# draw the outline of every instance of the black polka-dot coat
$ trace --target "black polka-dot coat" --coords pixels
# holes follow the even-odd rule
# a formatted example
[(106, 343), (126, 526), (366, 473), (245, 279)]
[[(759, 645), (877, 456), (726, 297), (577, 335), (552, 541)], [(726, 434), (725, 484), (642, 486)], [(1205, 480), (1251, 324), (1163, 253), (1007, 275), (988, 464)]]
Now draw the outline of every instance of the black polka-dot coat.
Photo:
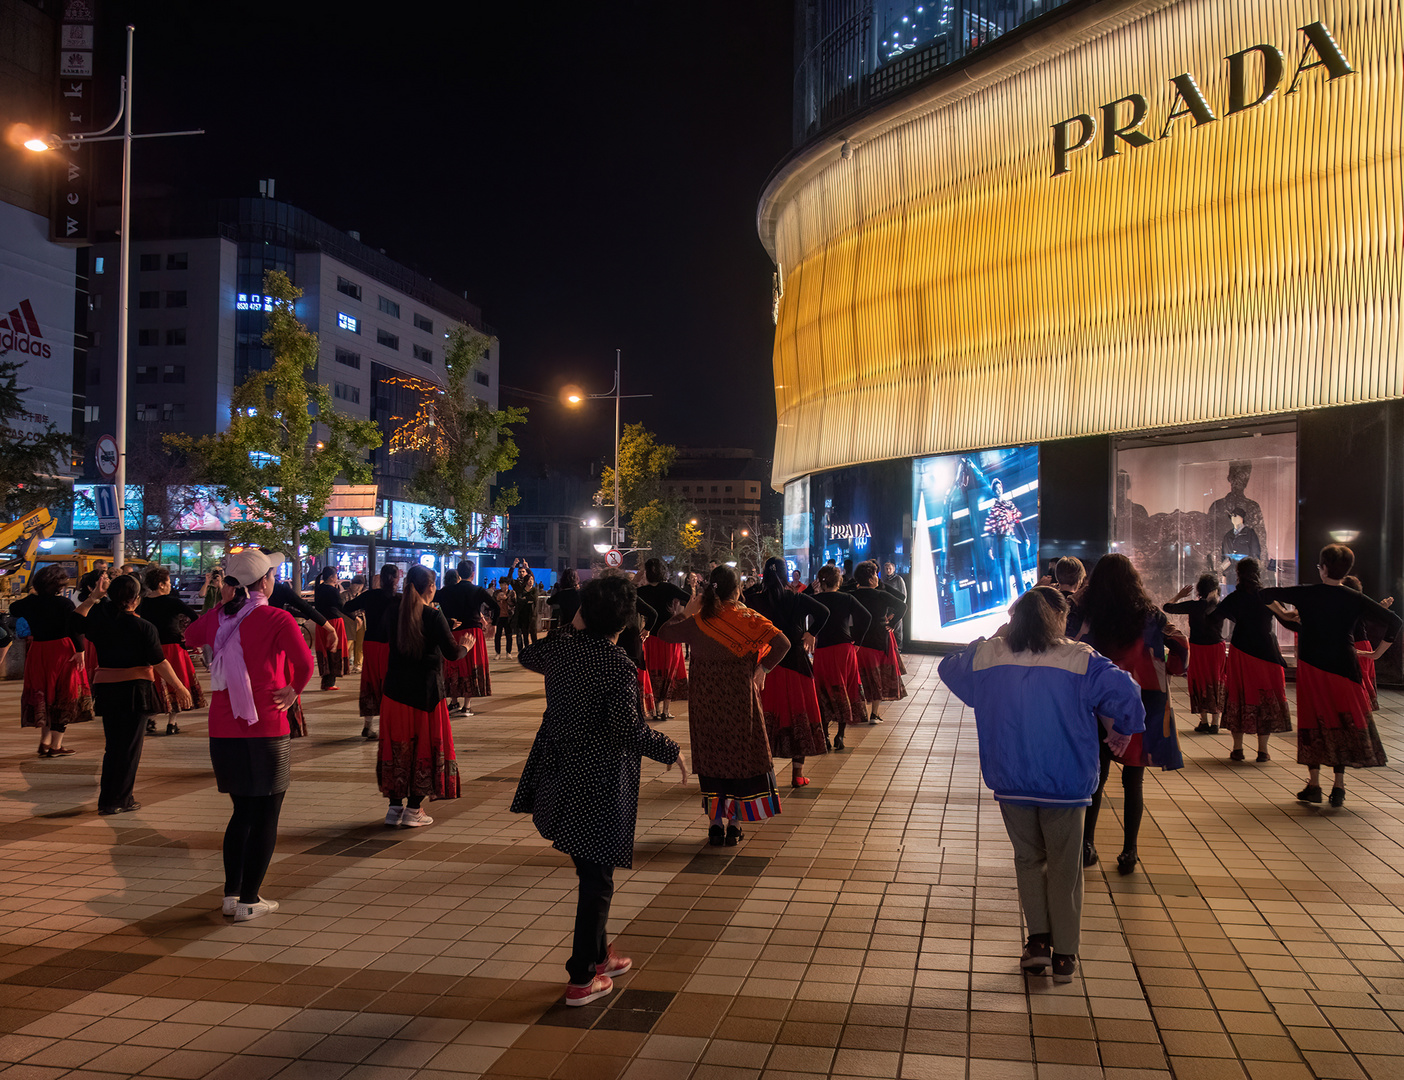
[(647, 726), (640, 711), (636, 668), (623, 651), (606, 639), (582, 632), (549, 638), (519, 651), (520, 664), (545, 676), (546, 710), (511, 806), (512, 813), (531, 813), (539, 833), (565, 854), (592, 862), (623, 868), (631, 868), (640, 778), (641, 755), (669, 766), (680, 757), (677, 743)]

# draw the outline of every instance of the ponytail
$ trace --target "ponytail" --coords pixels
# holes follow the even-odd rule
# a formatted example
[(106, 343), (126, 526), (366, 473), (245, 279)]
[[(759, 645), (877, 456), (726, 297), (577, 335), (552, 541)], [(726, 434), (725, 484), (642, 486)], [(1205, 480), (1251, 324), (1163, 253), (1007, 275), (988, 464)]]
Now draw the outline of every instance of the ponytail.
[(226, 616), (233, 616), (241, 609), (248, 600), (248, 593), (246, 588), (242, 586), (236, 586), (234, 589), (234, 596), (230, 601), (223, 605), (222, 610)]
[(701, 618), (711, 618), (716, 616), (725, 602), (732, 599), (738, 594), (740, 585), (739, 577), (734, 569), (722, 564), (713, 570), (703, 591), (700, 612)]
[(423, 610), (428, 606), (424, 595), (433, 584), (433, 574), (425, 567), (417, 565), (410, 568), (406, 575), (398, 620), (397, 650), (404, 656), (419, 657), (424, 651)]

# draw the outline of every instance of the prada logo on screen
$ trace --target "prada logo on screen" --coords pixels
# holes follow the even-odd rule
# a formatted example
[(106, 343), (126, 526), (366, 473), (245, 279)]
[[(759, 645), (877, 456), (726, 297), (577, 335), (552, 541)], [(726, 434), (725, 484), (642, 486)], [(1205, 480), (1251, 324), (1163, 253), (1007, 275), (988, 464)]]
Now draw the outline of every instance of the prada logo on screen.
[[(1146, 96), (1135, 92), (1102, 105), (1095, 113), (1081, 113), (1052, 125), (1053, 177), (1069, 173), (1076, 162), (1073, 156), (1099, 142), (1098, 160), (1115, 157), (1127, 148), (1136, 149), (1170, 137), (1179, 121), (1191, 120), (1194, 128), (1220, 120), (1192, 72), (1185, 72), (1171, 78), (1163, 100), (1168, 103), (1162, 110), (1154, 110)], [(1286, 72), (1285, 54), (1271, 44), (1257, 44), (1227, 56), (1226, 118), (1266, 103), (1276, 95)], [(1353, 69), (1327, 27), (1320, 20), (1301, 27), (1300, 54), (1286, 94), (1296, 93), (1306, 72), (1323, 67), (1328, 81), (1353, 73)]]

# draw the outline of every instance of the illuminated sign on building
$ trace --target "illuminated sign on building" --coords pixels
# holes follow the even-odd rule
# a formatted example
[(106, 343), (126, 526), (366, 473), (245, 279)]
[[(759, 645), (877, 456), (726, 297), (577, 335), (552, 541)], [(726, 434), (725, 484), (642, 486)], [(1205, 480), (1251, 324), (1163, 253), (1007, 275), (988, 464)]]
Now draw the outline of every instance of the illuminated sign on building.
[(260, 311), (269, 312), (273, 311), (274, 298), (266, 295), (237, 293), (236, 310)]
[(827, 526), (828, 540), (854, 540), (860, 542), (855, 545), (859, 547), (864, 546), (863, 542), (872, 537), (871, 527), (865, 522), (856, 523), (837, 525), (831, 524)]
[[(1168, 80), (1173, 96), (1158, 135), (1143, 132), (1151, 108), (1144, 94), (1133, 93), (1100, 106), (1101, 146), (1099, 160), (1118, 156), (1126, 147), (1139, 148), (1171, 136), (1176, 121), (1190, 117), (1196, 127), (1219, 120), (1191, 72), (1184, 72)], [(1275, 96), (1285, 72), (1284, 55), (1270, 44), (1257, 44), (1228, 55), (1228, 100), (1225, 118), (1261, 105)], [(1325, 67), (1329, 82), (1354, 71), (1327, 27), (1319, 20), (1299, 28), (1307, 41), (1285, 94), (1296, 93), (1303, 75), (1312, 68)], [(1092, 144), (1100, 124), (1090, 113), (1081, 113), (1052, 125), (1053, 177), (1071, 172), (1070, 155)], [(1257, 73), (1251, 75), (1249, 57), (1258, 53), (1259, 60), (1251, 62)]]
[(339, 328), (355, 333), (360, 334), (359, 321), (356, 317), (343, 313), (338, 312), (337, 323)]

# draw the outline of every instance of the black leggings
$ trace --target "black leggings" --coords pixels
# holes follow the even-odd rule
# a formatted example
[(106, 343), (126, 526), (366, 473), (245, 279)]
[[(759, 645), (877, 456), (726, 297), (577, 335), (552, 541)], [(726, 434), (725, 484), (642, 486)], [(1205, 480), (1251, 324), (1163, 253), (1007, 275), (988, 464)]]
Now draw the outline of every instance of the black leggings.
[(407, 802), (409, 809), (414, 810), (420, 809), (424, 796), (421, 795), (417, 796), (412, 796), (407, 799), (391, 798), (388, 800), (391, 807), (400, 807)]
[[(1123, 809), (1124, 835), (1123, 852), (1135, 852), (1137, 848), (1138, 834), (1144, 810), (1143, 792), (1144, 766), (1121, 766), (1124, 802)], [(1085, 816), (1084, 829), (1084, 844), (1094, 844), (1096, 826), (1104, 790), (1108, 780), (1112, 756), (1109, 748), (1104, 741), (1101, 745), (1101, 767), (1099, 784)]]
[(514, 632), (508, 620), (504, 619), (498, 619), (495, 624), (495, 648), (497, 655), (501, 655), (504, 635), (506, 637), (507, 655), (512, 655)]
[(238, 894), (240, 903), (258, 903), (260, 889), (275, 849), (279, 816), (285, 792), (264, 796), (230, 796), (235, 808), (224, 835), (223, 854), (225, 873), (225, 896)]

